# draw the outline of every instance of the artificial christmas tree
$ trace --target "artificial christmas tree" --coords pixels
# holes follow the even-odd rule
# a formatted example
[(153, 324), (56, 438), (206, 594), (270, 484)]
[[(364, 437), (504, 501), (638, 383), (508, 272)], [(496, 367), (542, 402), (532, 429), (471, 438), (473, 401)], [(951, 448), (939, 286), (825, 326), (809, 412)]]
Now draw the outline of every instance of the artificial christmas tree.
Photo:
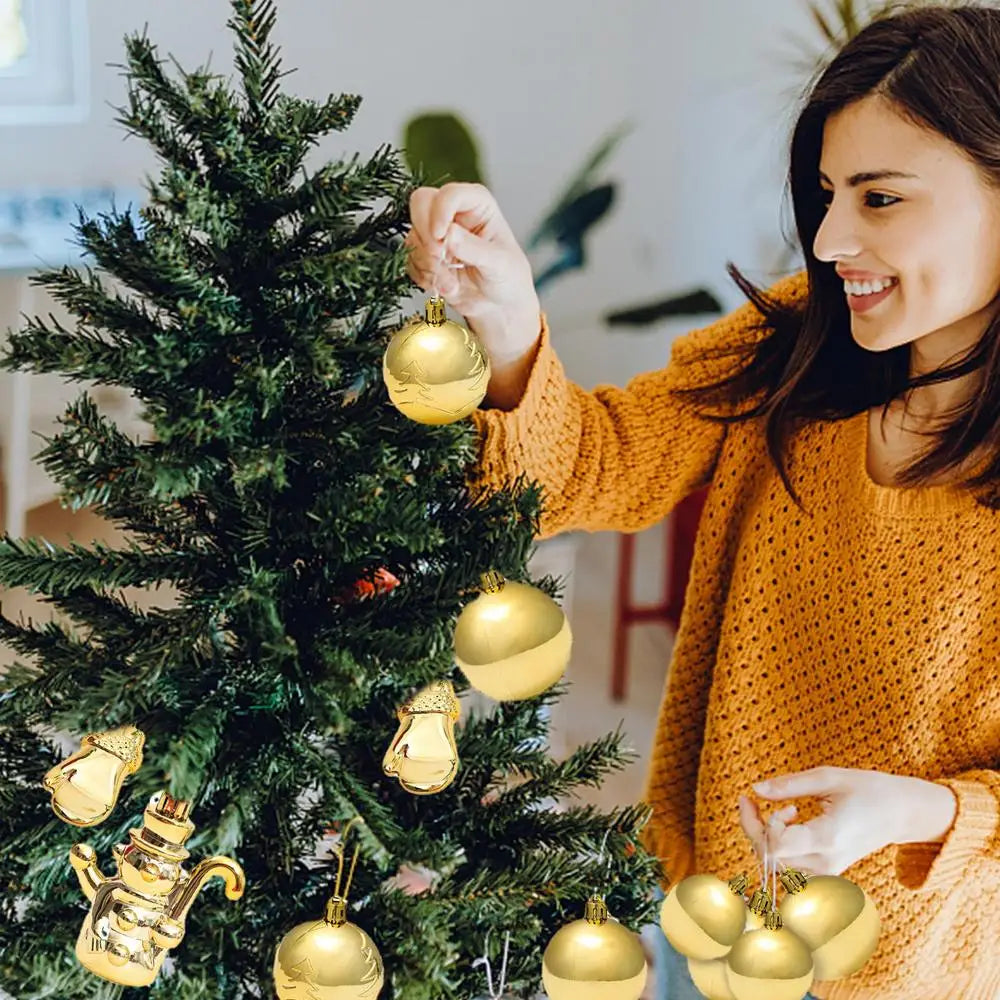
[[(649, 810), (641, 804), (606, 815), (589, 807), (551, 808), (550, 803), (622, 766), (629, 757), (617, 732), (556, 762), (546, 754), (544, 706), (560, 688), (462, 719), (453, 730), (461, 767), (441, 792), (415, 795), (382, 769), (401, 705), (435, 682), (469, 688), (452, 651), (456, 619), (490, 569), (524, 582), (539, 511), (539, 492), (526, 482), (509, 494), (475, 495), (468, 485), (478, 446), (469, 420), (426, 427), (393, 407), (382, 379), (382, 359), (410, 290), (402, 242), (413, 179), (389, 146), (362, 163), (356, 155), (306, 171), (306, 156), (321, 136), (348, 128), (360, 100), (347, 94), (316, 103), (281, 93), (273, 2), (231, 0), (236, 84), (205, 70), (168, 72), (145, 36), (127, 38), (128, 101), (119, 120), (155, 148), (163, 164), (142, 210), (80, 219), (79, 239), (98, 267), (42, 273), (36, 281), (76, 315), (76, 325), (36, 317), (10, 339), (6, 367), (125, 387), (138, 397), (151, 433), (141, 441), (124, 435), (83, 391), (40, 456), (72, 507), (90, 506), (123, 531), (120, 547), (6, 538), (0, 542), (0, 586), (29, 588), (58, 610), (52, 624), (0, 620), (0, 636), (19, 653), (19, 663), (0, 679), (0, 987), (14, 997), (219, 999), (275, 996), (272, 969), (278, 944), (291, 929), (326, 913), (338, 866), (328, 834), (359, 818), (349, 920), (372, 940), (384, 964), (383, 999), (465, 998), (481, 992), (484, 940), (510, 941), (506, 994), (531, 998), (540, 987), (544, 946), (599, 888), (616, 917), (634, 929), (653, 917), (657, 863), (635, 843)], [(118, 802), (86, 837), (97, 859), (147, 851), (129, 886), (184, 881), (178, 857), (226, 855), (246, 874), (239, 898), (212, 880), (187, 915), (182, 942), (168, 919), (158, 933), (172, 949), (150, 987), (121, 986), (85, 970), (73, 952), (88, 907), (68, 859), (81, 832), (55, 815), (42, 780), (85, 735), (134, 726), (144, 737), (141, 767), (113, 787)], [(153, 796), (198, 822), (184, 849), (140, 834)], [(409, 896), (393, 879), (402, 864), (435, 872), (432, 890)], [(139, 948), (148, 929), (133, 906), (123, 919), (139, 918), (123, 948)], [(547, 577), (535, 585), (554, 596), (557, 582)]]

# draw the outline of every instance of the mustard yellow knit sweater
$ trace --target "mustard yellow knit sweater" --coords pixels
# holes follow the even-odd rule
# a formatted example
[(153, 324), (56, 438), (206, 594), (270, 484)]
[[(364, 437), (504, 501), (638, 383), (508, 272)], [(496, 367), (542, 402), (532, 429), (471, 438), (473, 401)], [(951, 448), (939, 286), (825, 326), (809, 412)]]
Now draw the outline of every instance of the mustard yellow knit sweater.
[[(749, 304), (720, 321), (675, 340), (667, 367), (634, 378), (625, 389), (604, 386), (588, 393), (567, 379), (545, 329), (524, 396), (514, 411), (482, 409), (473, 416), (481, 437), (480, 483), (498, 487), (523, 470), (544, 486), (547, 500), (540, 537), (572, 530), (634, 532), (655, 524), (688, 493), (711, 483), (656, 731), (645, 798), (655, 810), (646, 839), (674, 882), (696, 872), (730, 875), (756, 871), (752, 849), (739, 824), (737, 802), (755, 780), (822, 765), (878, 770), (942, 782), (958, 796), (957, 818), (944, 843), (885, 847), (843, 872), (873, 895), (884, 925), (878, 950), (864, 968), (849, 979), (813, 985), (821, 1000), (996, 1000), (1000, 995), (1000, 516), (951, 486), (901, 489), (876, 485), (866, 472), (867, 415), (809, 425), (790, 442), (789, 469), (808, 514), (789, 499), (768, 456), (759, 421), (724, 428), (701, 418), (669, 390), (713, 378), (722, 362), (702, 357), (704, 348), (760, 335), (757, 310)], [(799, 274), (771, 290), (787, 302), (804, 299), (807, 279)], [(798, 801), (802, 821), (821, 812), (819, 801)]]

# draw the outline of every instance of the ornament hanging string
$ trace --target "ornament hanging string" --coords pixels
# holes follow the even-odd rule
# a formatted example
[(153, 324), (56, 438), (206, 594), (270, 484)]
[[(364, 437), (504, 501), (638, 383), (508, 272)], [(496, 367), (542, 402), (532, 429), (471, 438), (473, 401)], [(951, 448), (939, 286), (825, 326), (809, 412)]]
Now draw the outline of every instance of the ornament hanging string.
[[(600, 866), (604, 863), (608, 838), (613, 828), (609, 827), (606, 831), (602, 840), (600, 851), (597, 860), (597, 865)], [(606, 876), (606, 881), (609, 885), (611, 878), (611, 859), (609, 855), (608, 862), (608, 868)], [(594, 888), (593, 895), (603, 895), (600, 891), (599, 886)]]
[[(466, 267), (465, 263), (457, 262), (450, 263), (446, 261), (447, 253), (447, 248), (443, 244), (438, 262), (438, 266), (434, 272), (431, 291), (434, 298), (440, 298), (440, 293), (438, 287), (438, 276), (442, 267), (448, 269), (458, 270)], [(448, 232), (450, 232), (450, 224), (449, 228), (442, 243), (446, 245)]]
[(485, 950), (484, 955), (473, 962), (472, 967), (475, 969), (485, 964), (488, 992), (488, 1000), (502, 1000), (506, 986), (506, 982), (510, 937), (510, 930), (505, 933), (504, 945), (499, 984), (494, 988), (491, 962), (489, 958), (489, 930), (486, 935)]

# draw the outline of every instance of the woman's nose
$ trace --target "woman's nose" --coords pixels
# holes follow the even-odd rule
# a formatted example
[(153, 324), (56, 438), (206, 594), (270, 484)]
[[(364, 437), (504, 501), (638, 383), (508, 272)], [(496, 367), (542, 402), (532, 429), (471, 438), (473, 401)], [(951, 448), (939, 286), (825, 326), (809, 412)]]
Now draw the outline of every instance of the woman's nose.
[(845, 206), (838, 207), (832, 202), (827, 210), (814, 239), (813, 251), (817, 259), (830, 262), (843, 258), (858, 256), (862, 248), (855, 215)]

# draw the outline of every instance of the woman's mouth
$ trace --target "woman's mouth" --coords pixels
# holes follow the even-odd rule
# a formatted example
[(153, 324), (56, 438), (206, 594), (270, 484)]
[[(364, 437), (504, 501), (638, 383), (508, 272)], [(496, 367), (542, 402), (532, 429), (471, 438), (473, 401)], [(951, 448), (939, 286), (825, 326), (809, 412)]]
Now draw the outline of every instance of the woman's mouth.
[(844, 280), (844, 288), (849, 307), (853, 312), (862, 313), (871, 309), (889, 297), (899, 283), (898, 278), (884, 278), (868, 281)]

